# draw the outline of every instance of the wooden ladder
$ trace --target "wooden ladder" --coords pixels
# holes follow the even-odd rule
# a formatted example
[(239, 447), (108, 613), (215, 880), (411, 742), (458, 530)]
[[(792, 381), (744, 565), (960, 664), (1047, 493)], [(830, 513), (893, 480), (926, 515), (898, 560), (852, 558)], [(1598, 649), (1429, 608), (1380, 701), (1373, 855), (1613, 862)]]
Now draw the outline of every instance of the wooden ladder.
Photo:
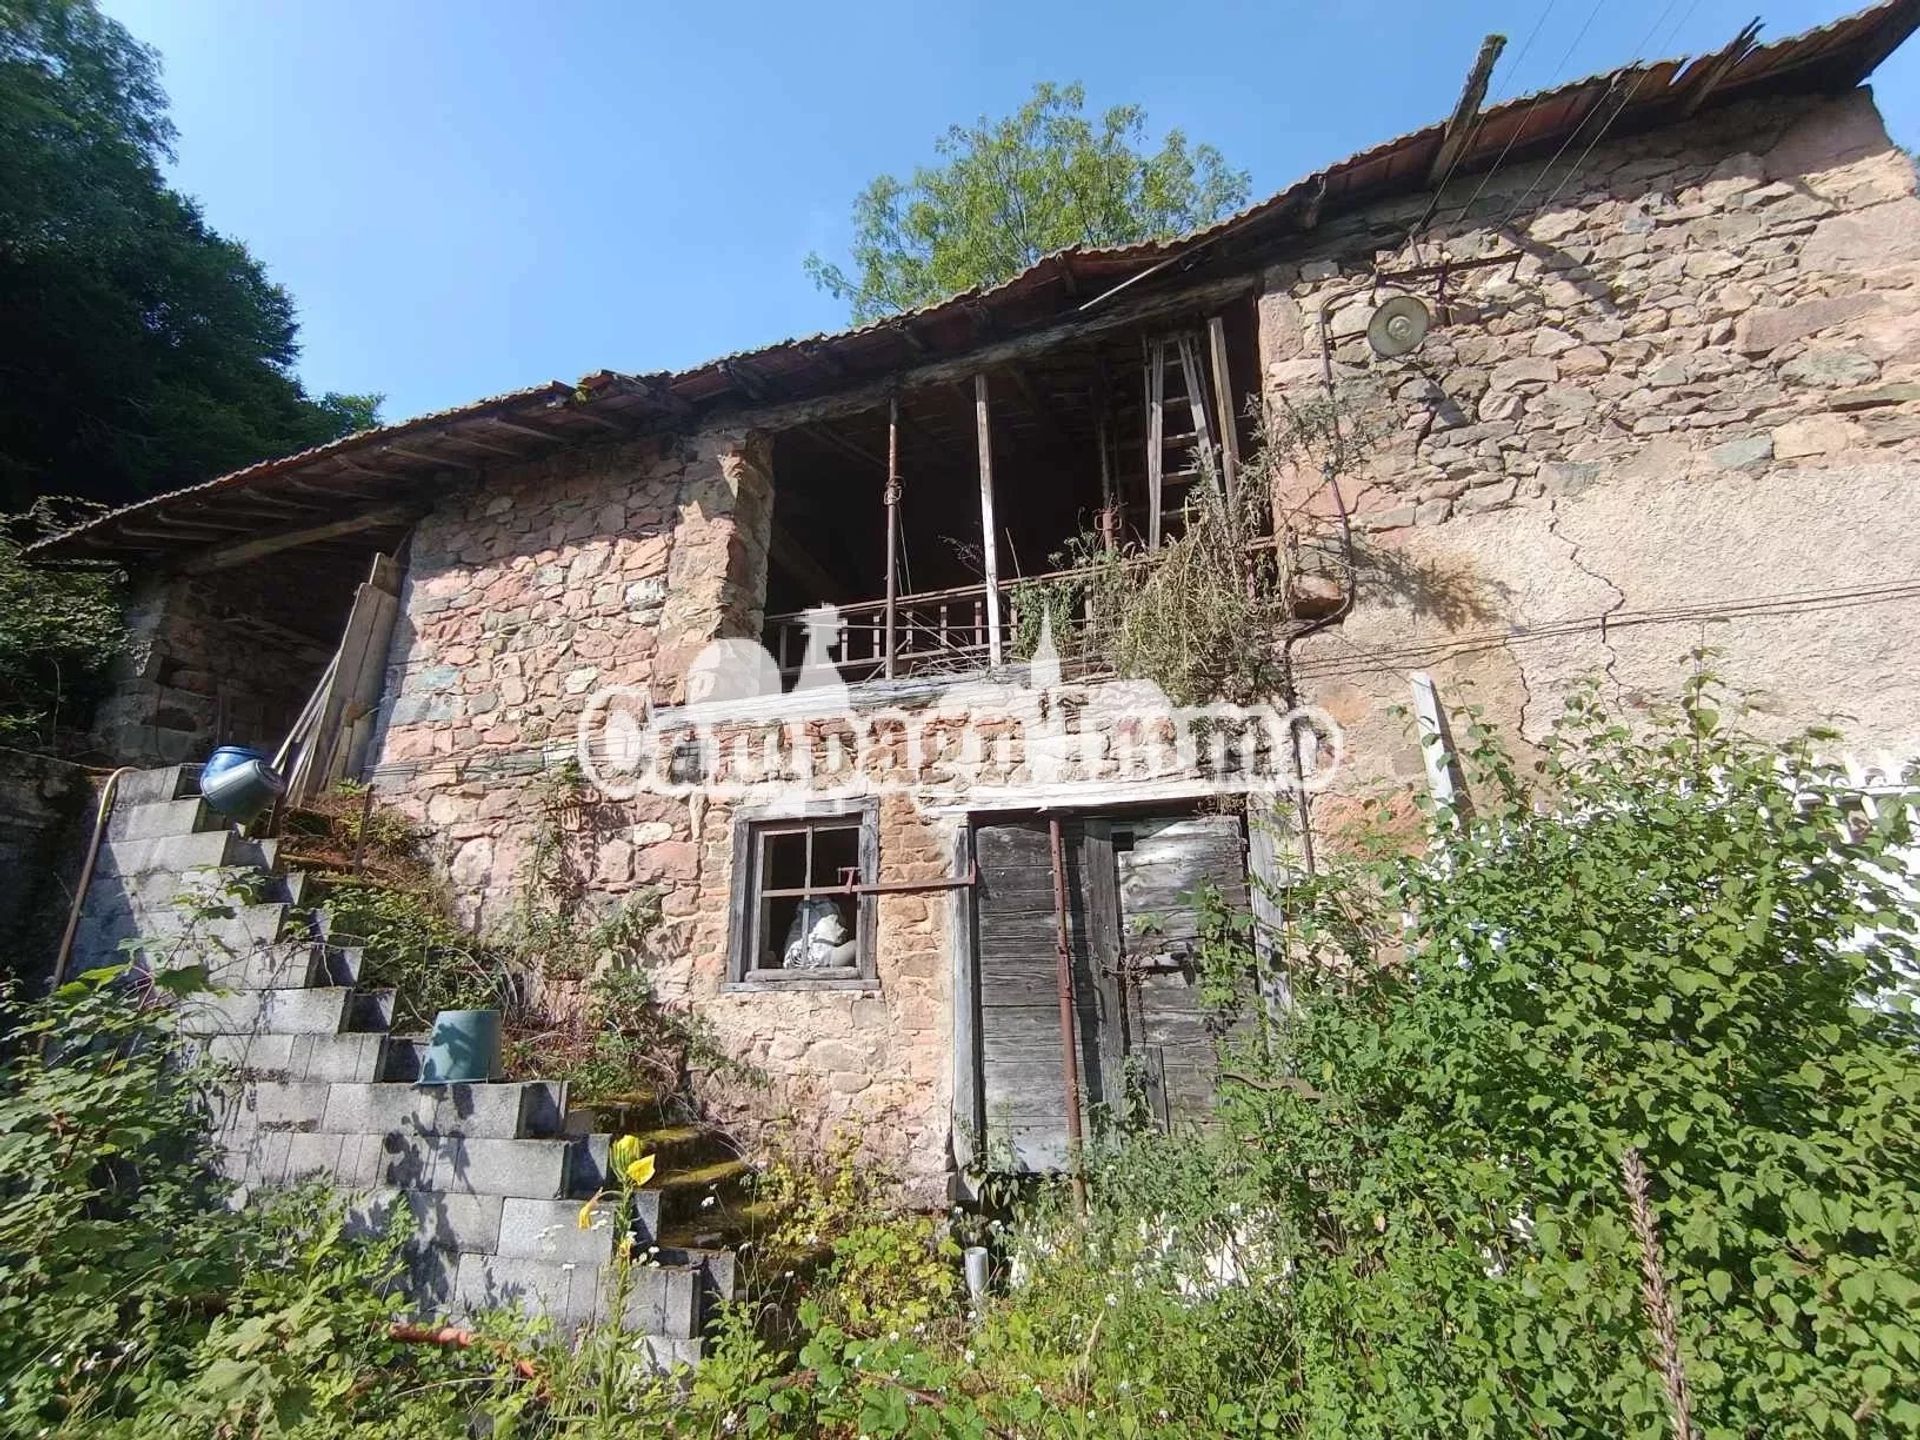
[(1148, 340), (1144, 368), (1147, 419), (1146, 454), (1148, 549), (1160, 549), (1169, 518), (1178, 519), (1183, 513), (1190, 487), (1207, 473), (1207, 463), (1217, 464), (1212, 422), (1206, 399), (1206, 381), (1198, 335), (1184, 332)]

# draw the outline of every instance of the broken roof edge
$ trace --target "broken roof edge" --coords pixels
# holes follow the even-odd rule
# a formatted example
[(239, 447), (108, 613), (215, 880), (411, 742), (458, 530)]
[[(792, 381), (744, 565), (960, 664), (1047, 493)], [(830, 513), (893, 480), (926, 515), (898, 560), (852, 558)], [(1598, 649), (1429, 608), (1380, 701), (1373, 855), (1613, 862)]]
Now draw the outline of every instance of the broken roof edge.
[[(1323, 217), (1401, 195), (1431, 191), (1425, 170), (1449, 128), (1444, 120), (1359, 151), (1238, 212), (1178, 237), (1113, 247), (1072, 246), (1045, 256), (1014, 276), (839, 332), (821, 333), (722, 356), (685, 370), (642, 375), (600, 370), (571, 385), (553, 381), (359, 432), (119, 508), (26, 547), (36, 559), (123, 557), (178, 545), (115, 542), (130, 518), (175, 505), (201, 510), (214, 496), (328, 465), (378, 458), (408, 440), (438, 440), (451, 447), (436, 454), (407, 452), (429, 471), (385, 475), (400, 486), (431, 479), (433, 468), (477, 469), (458, 447), (500, 449), (465, 432), (529, 419), (525, 411), (578, 418), (605, 436), (608, 428), (630, 434), (682, 421), (718, 402), (733, 400), (755, 407), (824, 396), (981, 349), (1000, 339), (1072, 318), (1120, 289), (1168, 270), (1191, 271), (1203, 253), (1231, 237), (1273, 226), (1297, 234)], [(1920, 0), (1888, 1), (1769, 45), (1663, 60), (1642, 60), (1483, 109), (1447, 182), (1529, 158), (1576, 136), (1628, 76), (1634, 85), (1601, 130), (1627, 135), (1765, 93), (1843, 91), (1858, 85), (1920, 26)], [(1056, 287), (1071, 304), (1022, 317), (1020, 307)], [(558, 444), (586, 436), (563, 422), (542, 426)], [(340, 500), (372, 497), (344, 488)]]

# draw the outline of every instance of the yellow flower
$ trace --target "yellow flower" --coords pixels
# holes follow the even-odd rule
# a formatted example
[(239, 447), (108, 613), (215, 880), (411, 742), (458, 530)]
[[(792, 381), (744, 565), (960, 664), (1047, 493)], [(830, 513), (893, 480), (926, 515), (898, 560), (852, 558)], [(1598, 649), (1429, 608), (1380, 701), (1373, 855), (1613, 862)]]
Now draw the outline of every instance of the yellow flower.
[(602, 1197), (602, 1192), (597, 1192), (580, 1209), (577, 1220), (577, 1226), (580, 1231), (587, 1231), (593, 1228), (596, 1207)]
[(623, 1135), (613, 1141), (610, 1153), (612, 1168), (616, 1174), (625, 1173), (629, 1167), (640, 1159), (642, 1155), (641, 1142), (637, 1136)]
[(649, 1155), (635, 1160), (625, 1166), (622, 1172), (625, 1182), (630, 1188), (639, 1189), (654, 1177), (656, 1166), (655, 1157)]

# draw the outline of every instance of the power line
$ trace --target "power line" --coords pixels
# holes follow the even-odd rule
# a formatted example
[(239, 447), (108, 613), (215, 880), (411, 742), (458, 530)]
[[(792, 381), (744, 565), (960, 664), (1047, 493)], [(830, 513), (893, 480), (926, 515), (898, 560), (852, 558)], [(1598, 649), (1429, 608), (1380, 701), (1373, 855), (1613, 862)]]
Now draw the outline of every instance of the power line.
[[(1535, 95), (1525, 114), (1510, 134), (1498, 157), (1466, 204), (1448, 218), (1459, 218), (1469, 213), (1505, 162), (1521, 135), (1526, 132), (1533, 116), (1551, 90), (1543, 86)], [(1556, 64), (1548, 73), (1549, 82), (1563, 73), (1580, 42), (1586, 35), (1606, 0), (1595, 0), (1593, 7)], [(1549, 3), (1548, 12), (1554, 7)]]
[[(1565, 152), (1569, 149), (1591, 118), (1605, 107), (1629, 74), (1634, 76), (1632, 85), (1604, 119), (1585, 148), (1540, 208), (1544, 210), (1556, 198), (1636, 95), (1653, 69), (1644, 58), (1637, 58), (1614, 73), (1608, 91), (1570, 132), (1562, 144), (1495, 228), (1506, 229)], [(1678, 0), (1667, 1), (1633, 53), (1638, 57), (1645, 57), (1654, 38), (1672, 14)], [(1682, 27), (1699, 0), (1693, 0), (1679, 22)]]
[[(1908, 580), (1844, 590), (1804, 590), (1743, 598), (1723, 597), (1640, 611), (1617, 611), (1518, 628), (1494, 629), (1437, 637), (1430, 642), (1381, 647), (1359, 646), (1336, 631), (1326, 632), (1350, 653), (1300, 664), (1302, 677), (1324, 679), (1397, 672), (1406, 668), (1531, 642), (1570, 638), (1591, 632), (1785, 615), (1809, 614), (1920, 599), (1920, 576)], [(508, 777), (526, 778), (559, 766), (576, 751), (576, 742), (571, 740), (417, 761), (394, 761), (372, 767), (372, 777), (389, 782), (443, 779), (461, 781)]]

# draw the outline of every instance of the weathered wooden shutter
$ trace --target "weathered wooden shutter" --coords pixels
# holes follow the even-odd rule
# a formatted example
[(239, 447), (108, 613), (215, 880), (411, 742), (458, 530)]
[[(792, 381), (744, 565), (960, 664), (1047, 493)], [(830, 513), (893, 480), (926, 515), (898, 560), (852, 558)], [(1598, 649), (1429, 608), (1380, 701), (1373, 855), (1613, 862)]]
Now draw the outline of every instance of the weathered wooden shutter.
[[(1064, 1169), (1068, 1154), (1067, 1109), (1059, 1018), (1055, 905), (1048, 822), (1039, 819), (978, 826), (974, 838), (980, 878), (974, 899), (982, 1090), (987, 1162), (992, 1167), (1036, 1171)], [(1117, 1053), (1102, 1032), (1116, 1017), (1108, 1016), (1090, 961), (1092, 925), (1087, 903), (1085, 828), (1075, 822), (1063, 825), (1070, 944), (1076, 1004), (1083, 1129), (1091, 1125), (1090, 1110), (1107, 1099), (1107, 1075), (1117, 1067)]]
[(1248, 904), (1244, 845), (1239, 817), (1231, 815), (1193, 815), (1177, 818), (1108, 821), (1116, 868), (1127, 997), (1127, 1043), (1145, 1079), (1149, 1103), (1164, 1124), (1206, 1116), (1215, 1085), (1216, 1044), (1198, 1000), (1195, 955), (1200, 921), (1191, 896), (1204, 885), (1216, 888), (1229, 908), (1242, 911)]

